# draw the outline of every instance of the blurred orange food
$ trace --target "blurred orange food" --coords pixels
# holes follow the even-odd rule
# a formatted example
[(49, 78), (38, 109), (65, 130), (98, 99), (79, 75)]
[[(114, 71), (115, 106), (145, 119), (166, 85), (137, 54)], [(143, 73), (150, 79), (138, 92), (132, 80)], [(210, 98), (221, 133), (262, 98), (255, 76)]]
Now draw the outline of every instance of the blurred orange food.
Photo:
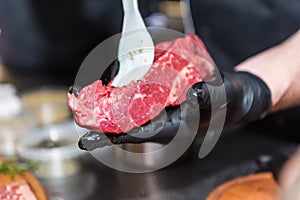
[[(0, 199), (3, 200), (19, 199), (30, 200), (47, 200), (47, 197), (45, 192), (42, 186), (37, 179), (33, 176), (27, 171), (23, 171), (22, 173), (15, 174), (12, 176), (9, 174), (0, 173)], [(1, 158), (0, 160), (0, 165), (3, 161)]]
[(208, 196), (206, 200), (276, 200), (278, 196), (280, 190), (278, 185), (275, 181), (271, 173), (261, 173), (250, 175), (243, 177), (234, 179), (221, 185), (217, 188)]

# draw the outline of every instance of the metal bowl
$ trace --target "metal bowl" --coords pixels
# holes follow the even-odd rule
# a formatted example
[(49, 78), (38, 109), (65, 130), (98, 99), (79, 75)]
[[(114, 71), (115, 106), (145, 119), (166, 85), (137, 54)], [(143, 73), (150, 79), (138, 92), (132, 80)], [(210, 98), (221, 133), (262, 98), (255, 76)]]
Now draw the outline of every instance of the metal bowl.
[(43, 127), (35, 128), (24, 134), (20, 139), (17, 146), (18, 155), (23, 159), (31, 161), (35, 161), (39, 164), (34, 170), (34, 174), (40, 178), (53, 178), (64, 177), (76, 174), (81, 170), (80, 158), (85, 152), (80, 150), (77, 146), (78, 136), (79, 138), (77, 131), (81, 129), (77, 129), (75, 123), (72, 121), (62, 123)]

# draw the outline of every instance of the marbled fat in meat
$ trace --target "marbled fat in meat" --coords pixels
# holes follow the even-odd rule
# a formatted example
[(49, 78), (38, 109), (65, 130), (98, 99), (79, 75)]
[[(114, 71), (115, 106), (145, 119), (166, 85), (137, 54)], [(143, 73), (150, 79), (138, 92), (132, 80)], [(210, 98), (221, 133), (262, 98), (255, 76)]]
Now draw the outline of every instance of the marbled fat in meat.
[(76, 123), (81, 126), (97, 132), (114, 133), (125, 133), (135, 127), (140, 126), (157, 116), (165, 107), (170, 106), (178, 105), (186, 100), (186, 92), (194, 83), (204, 81), (213, 81), (215, 67), (214, 63), (201, 40), (196, 35), (190, 34), (185, 37), (170, 41), (160, 43), (155, 46), (155, 59), (149, 71), (141, 80), (132, 82), (128, 85), (123, 87), (114, 87), (109, 84), (104, 86), (101, 80), (97, 80), (81, 90), (77, 97), (72, 94), (68, 94), (69, 106), (72, 110)]

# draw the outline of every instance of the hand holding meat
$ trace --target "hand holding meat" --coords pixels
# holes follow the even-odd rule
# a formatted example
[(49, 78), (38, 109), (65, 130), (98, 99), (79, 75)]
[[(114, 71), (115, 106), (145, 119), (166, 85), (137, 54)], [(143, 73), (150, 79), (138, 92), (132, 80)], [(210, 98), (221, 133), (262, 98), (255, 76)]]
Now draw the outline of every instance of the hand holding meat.
[[(252, 74), (244, 72), (234, 72), (230, 73), (224, 73), (224, 82), (219, 86), (213, 85), (203, 82), (196, 83), (187, 91), (186, 101), (181, 104), (181, 106), (175, 106), (166, 108), (166, 116), (160, 115), (151, 120), (151, 122), (141, 126), (142, 127), (136, 127), (124, 134), (107, 134), (105, 138), (109, 138), (108, 142), (101, 133), (94, 132), (90, 132), (83, 136), (79, 143), (80, 148), (90, 150), (111, 144), (134, 143), (152, 142), (167, 143), (178, 133), (179, 126), (183, 123), (189, 123), (195, 114), (200, 110), (201, 114), (198, 131), (195, 134), (204, 130), (208, 127), (211, 115), (211, 107), (214, 106), (221, 110), (227, 107), (226, 125), (251, 121), (265, 117), (271, 107), (270, 93), (268, 88), (262, 80)], [(224, 94), (221, 89), (224, 84), (225, 88), (227, 100), (225, 103), (219, 100)], [(156, 132), (155, 136), (152, 132)]]
[(104, 85), (102, 81), (98, 80), (81, 90), (77, 97), (73, 94), (69, 94), (69, 105), (73, 112), (75, 120), (79, 125), (87, 128), (93, 131), (118, 134), (130, 131), (132, 128), (141, 126), (158, 115), (166, 107), (179, 105), (186, 100), (186, 94), (188, 90), (193, 84), (203, 81), (213, 81), (215, 72), (214, 74), (215, 67), (201, 40), (196, 35), (189, 35), (184, 38), (180, 38), (174, 41), (160, 43), (155, 46), (155, 60), (150, 70), (141, 80), (132, 82), (128, 85), (123, 87), (115, 87), (111, 86), (111, 81), (108, 85)]
[[(209, 122), (211, 105), (217, 106), (220, 110), (227, 106), (226, 125), (256, 120), (264, 117), (269, 112), (274, 105), (274, 92), (270, 93), (270, 84), (267, 77), (244, 68), (237, 68), (241, 71), (224, 72), (221, 80), (216, 77), (214, 64), (200, 39), (193, 35), (188, 36), (171, 42), (167, 42), (156, 45), (162, 49), (165, 48), (164, 51), (157, 51), (152, 73), (145, 76), (143, 80), (130, 84), (125, 89), (131, 88), (132, 84), (136, 86), (134, 89), (139, 88), (138, 92), (133, 92), (137, 90), (127, 90), (131, 96), (127, 96), (128, 102), (124, 104), (123, 88), (109, 88), (110, 86), (103, 86), (100, 80), (82, 90), (76, 98), (74, 95), (69, 95), (69, 103), (74, 112), (76, 122), (80, 125), (87, 127), (92, 131), (106, 133), (109, 139), (114, 143), (138, 143), (150, 141), (156, 141), (160, 142), (167, 141), (175, 135), (178, 129), (179, 124), (185, 122), (189, 116), (183, 118), (182, 111), (189, 115), (196, 109), (195, 104), (201, 112), (200, 128), (205, 126)], [(116, 113), (110, 113), (111, 109), (107, 110), (106, 114), (96, 120), (95, 118), (87, 123), (83, 118), (87, 116), (98, 116), (98, 109), (103, 109), (103, 107), (92, 107), (99, 104), (99, 96), (93, 96), (98, 93), (110, 96), (115, 93), (113, 100), (113, 106), (119, 105), (123, 105), (127, 108), (126, 112)], [(84, 103), (84, 98), (80, 97), (89, 87), (91, 92), (87, 92), (91, 98)], [(155, 135), (147, 138), (146, 134), (158, 129), (161, 131)], [(164, 120), (160, 119), (160, 114), (165, 108), (167, 119)], [(81, 114), (82, 106), (86, 106), (90, 108), (88, 113)], [(226, 102), (219, 105), (219, 98), (226, 94)], [(168, 73), (164, 73), (165, 68), (175, 72), (170, 78)], [(159, 80), (161, 84), (147, 84), (144, 80), (148, 79), (155, 83)], [(225, 94), (220, 93), (220, 87), (225, 86)], [(157, 73), (154, 70), (160, 70), (162, 66), (168, 66)], [(91, 136), (92, 132), (83, 137), (82, 140)], [(105, 121), (109, 125), (100, 125)], [(118, 122), (110, 126), (113, 121)], [(280, 69), (272, 69), (276, 71), (280, 71)], [(152, 105), (158, 105), (153, 109)], [(171, 53), (177, 50), (176, 54)], [(145, 137), (138, 137), (143, 134)], [(165, 51), (167, 47), (170, 51)], [(187, 53), (182, 56), (182, 52)], [(180, 55), (177, 59), (175, 55)], [(124, 122), (124, 124), (119, 124), (119, 122)], [(122, 109), (116, 110), (123, 111)]]

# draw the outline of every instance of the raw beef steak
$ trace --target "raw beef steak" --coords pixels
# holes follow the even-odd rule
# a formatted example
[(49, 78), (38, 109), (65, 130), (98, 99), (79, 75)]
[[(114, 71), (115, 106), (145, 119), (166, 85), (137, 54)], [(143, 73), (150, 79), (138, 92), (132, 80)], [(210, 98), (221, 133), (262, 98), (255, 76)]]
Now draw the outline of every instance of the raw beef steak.
[(37, 199), (33, 193), (29, 185), (25, 182), (16, 182), (5, 186), (0, 187), (0, 199), (3, 200), (35, 200)]
[(69, 102), (69, 107), (72, 109), (76, 123), (81, 126), (97, 132), (114, 133), (126, 133), (134, 127), (140, 126), (157, 116), (165, 107), (170, 106), (178, 105), (186, 100), (186, 92), (194, 83), (204, 81), (213, 81), (215, 66), (203, 43), (196, 35), (190, 34), (184, 38), (180, 38), (173, 41), (164, 42), (160, 43), (155, 46), (155, 58), (152, 67), (145, 76), (141, 80), (132, 82), (128, 85), (123, 87), (113, 87), (109, 84), (104, 86), (101, 80), (96, 81), (82, 89), (77, 97), (72, 94), (68, 94)]

